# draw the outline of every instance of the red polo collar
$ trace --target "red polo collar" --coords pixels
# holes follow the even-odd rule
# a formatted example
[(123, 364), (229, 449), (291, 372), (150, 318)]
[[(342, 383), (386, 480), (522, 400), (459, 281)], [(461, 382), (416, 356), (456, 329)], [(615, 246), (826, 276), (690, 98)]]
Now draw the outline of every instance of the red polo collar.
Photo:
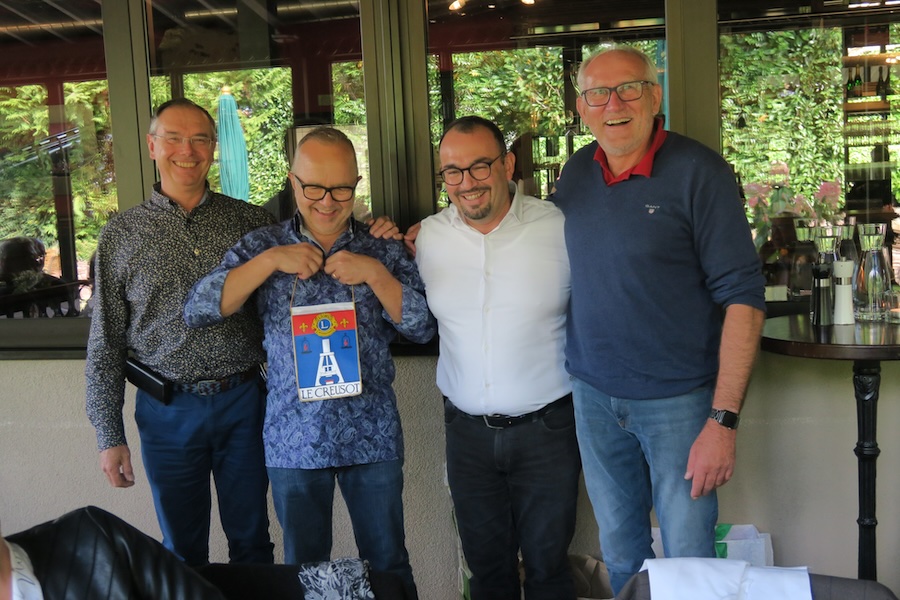
[(610, 186), (628, 179), (633, 175), (639, 175), (650, 178), (651, 174), (655, 155), (664, 142), (668, 132), (663, 127), (663, 119), (656, 116), (655, 121), (652, 142), (650, 147), (638, 164), (622, 173), (616, 178), (611, 171), (606, 154), (598, 144), (598, 146), (593, 159), (600, 164), (606, 184)]

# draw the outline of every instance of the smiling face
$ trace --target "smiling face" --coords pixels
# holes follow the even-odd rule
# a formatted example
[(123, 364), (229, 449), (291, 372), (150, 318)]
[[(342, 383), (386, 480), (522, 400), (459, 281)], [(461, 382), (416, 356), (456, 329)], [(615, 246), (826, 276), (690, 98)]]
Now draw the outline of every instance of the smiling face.
[(190, 211), (199, 202), (206, 190), (206, 178), (214, 156), (215, 142), (206, 147), (196, 147), (186, 141), (175, 145), (169, 144), (162, 136), (178, 136), (182, 137), (203, 136), (215, 139), (215, 132), (207, 116), (199, 109), (189, 106), (174, 105), (165, 109), (157, 118), (155, 130), (147, 135), (147, 141), (150, 157), (155, 160), (160, 174), (161, 188), (164, 194)]
[[(608, 105), (597, 107), (590, 107), (580, 95), (577, 99), (577, 109), (583, 121), (589, 128), (606, 154), (614, 172), (627, 170), (638, 163), (649, 147), (654, 125), (654, 118), (660, 108), (662, 96), (661, 87), (657, 84), (644, 86), (642, 98), (628, 102), (621, 101), (616, 93), (612, 91)], [(627, 52), (613, 50), (597, 56), (585, 68), (579, 85), (582, 91), (598, 87), (613, 88), (625, 82), (651, 80), (652, 75), (647, 72), (647, 66), (639, 57)]]
[(328, 192), (320, 201), (313, 201), (306, 198), (297, 178), (307, 185), (314, 185), (327, 188), (343, 186), (355, 187), (359, 179), (355, 154), (353, 148), (343, 143), (311, 139), (304, 142), (297, 150), (292, 171), (296, 176), (290, 178), (294, 193), (294, 197), (305, 226), (327, 251), (333, 243), (348, 226), (354, 203), (352, 198), (345, 202), (336, 202)]
[(496, 158), (490, 165), (490, 175), (484, 180), (475, 180), (467, 170), (464, 174), (462, 182), (457, 185), (445, 184), (448, 196), (469, 225), (483, 233), (493, 230), (509, 210), (511, 201), (508, 183), (511, 179), (515, 163), (515, 156), (510, 153), (497, 157), (505, 151), (497, 142), (493, 134), (484, 126), (475, 126), (471, 131), (465, 132), (458, 129), (452, 129), (445, 134), (441, 143), (439, 153), (442, 170), (449, 168), (467, 169), (477, 162), (488, 162)]

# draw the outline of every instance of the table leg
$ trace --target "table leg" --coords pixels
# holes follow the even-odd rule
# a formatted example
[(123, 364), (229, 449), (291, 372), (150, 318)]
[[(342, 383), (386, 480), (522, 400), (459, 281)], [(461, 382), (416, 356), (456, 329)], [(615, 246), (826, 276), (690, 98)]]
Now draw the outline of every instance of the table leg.
[(853, 380), (857, 409), (858, 439), (854, 452), (858, 458), (859, 515), (858, 579), (876, 580), (876, 540), (875, 531), (877, 523), (876, 514), (876, 461), (880, 453), (876, 440), (877, 418), (877, 404), (880, 382), (880, 361), (856, 360), (853, 369)]

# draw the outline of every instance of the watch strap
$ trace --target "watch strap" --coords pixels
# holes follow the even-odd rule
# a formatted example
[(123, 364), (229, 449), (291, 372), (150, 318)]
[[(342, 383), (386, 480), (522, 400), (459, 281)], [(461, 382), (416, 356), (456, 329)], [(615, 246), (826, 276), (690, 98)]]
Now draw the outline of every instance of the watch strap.
[(724, 427), (731, 429), (737, 429), (740, 421), (740, 417), (738, 413), (722, 409), (717, 409), (713, 408), (709, 414), (709, 418), (714, 420)]

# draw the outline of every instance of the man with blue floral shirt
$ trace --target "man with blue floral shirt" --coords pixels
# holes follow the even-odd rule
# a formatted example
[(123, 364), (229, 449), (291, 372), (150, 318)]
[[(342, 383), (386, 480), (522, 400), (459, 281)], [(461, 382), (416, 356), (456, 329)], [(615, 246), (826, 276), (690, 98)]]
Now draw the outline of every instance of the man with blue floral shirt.
[[(375, 239), (364, 225), (352, 219), (353, 198), (359, 178), (354, 148), (343, 132), (323, 126), (307, 134), (299, 143), (290, 175), (298, 212), (292, 219), (248, 234), (226, 254), (222, 264), (194, 286), (185, 308), (185, 320), (191, 327), (213, 324), (254, 304), (264, 323), (268, 368), (268, 395), (264, 431), (266, 460), (276, 511), (284, 532), (285, 562), (298, 563), (329, 560), (332, 542), (332, 508), (335, 478), (347, 505), (360, 554), (373, 569), (400, 574), (415, 597), (415, 587), (404, 539), (402, 500), (403, 441), (396, 400), (391, 386), (395, 371), (388, 346), (398, 331), (413, 342), (427, 342), (435, 332), (435, 322), (427, 308), (418, 271), (399, 241)], [(291, 325), (298, 307), (322, 307), (318, 318), (331, 313), (334, 303), (354, 304), (361, 394), (310, 400), (302, 393), (299, 375), (306, 345), (296, 339)], [(320, 361), (334, 353), (325, 344)], [(325, 383), (317, 389), (334, 389)]]

